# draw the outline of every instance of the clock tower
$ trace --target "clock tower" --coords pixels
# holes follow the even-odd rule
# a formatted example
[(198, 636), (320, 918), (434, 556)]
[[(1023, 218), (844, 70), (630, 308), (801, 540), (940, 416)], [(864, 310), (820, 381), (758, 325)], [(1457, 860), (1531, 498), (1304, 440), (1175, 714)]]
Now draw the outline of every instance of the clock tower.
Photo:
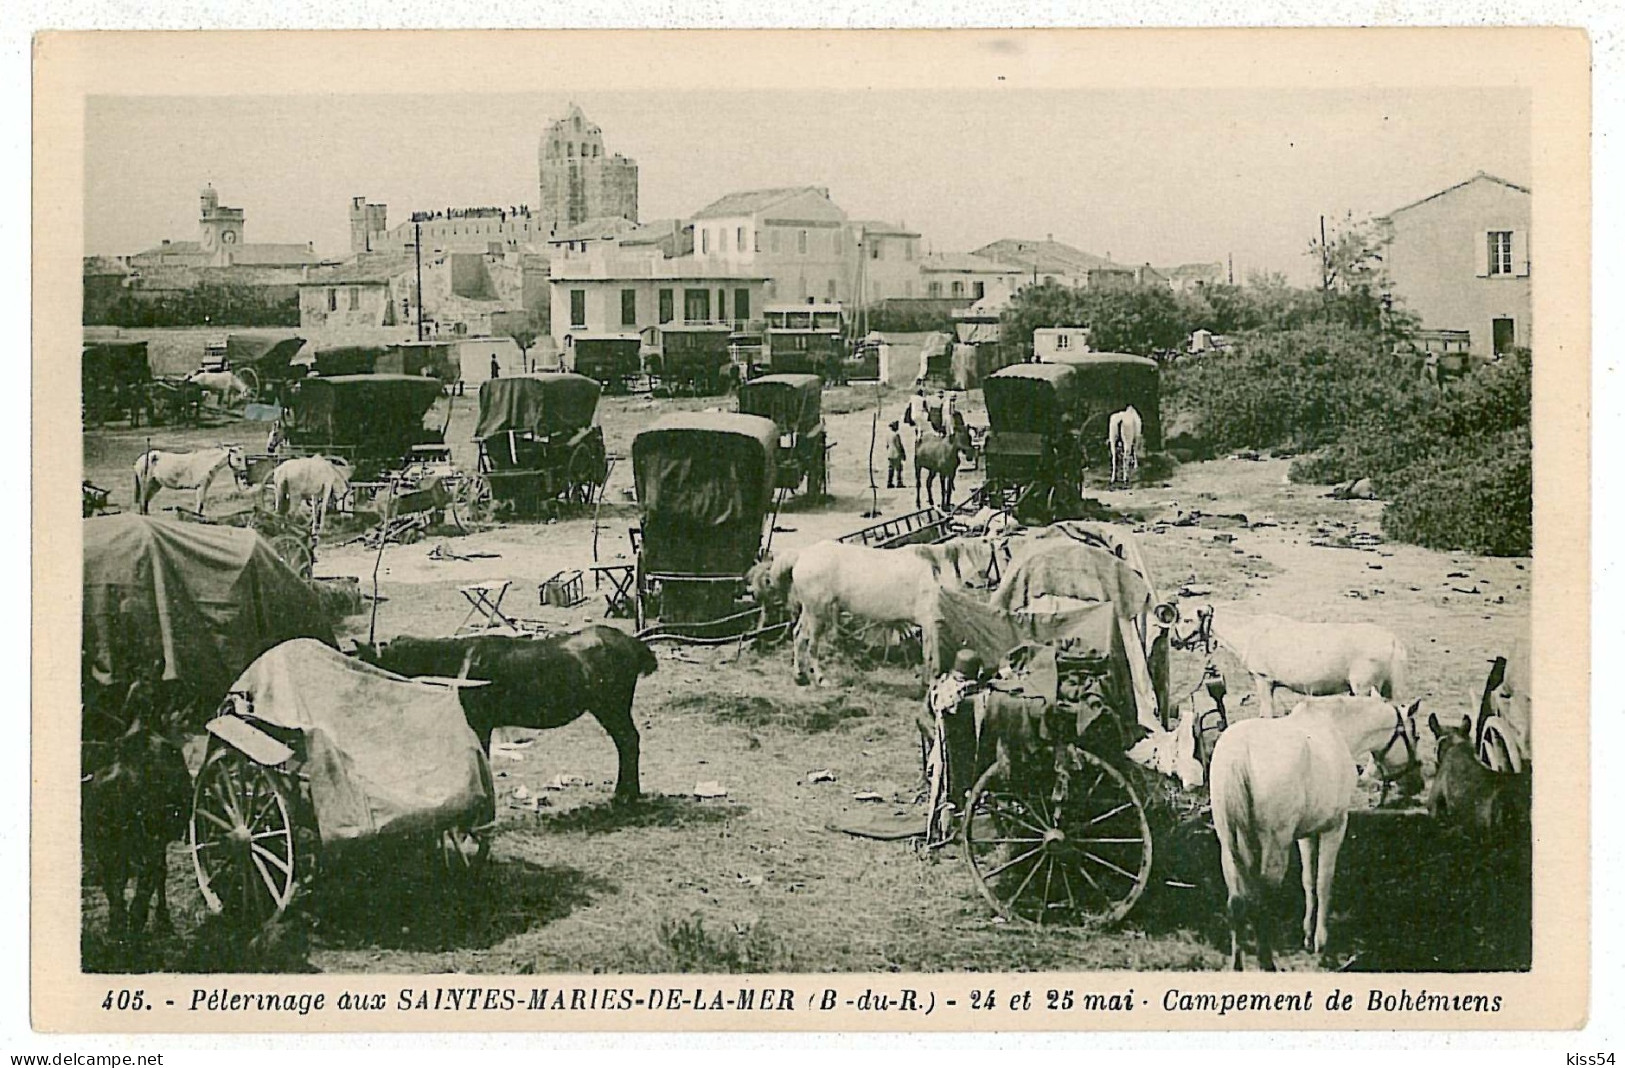
[(230, 263), (230, 254), (243, 242), (244, 210), (219, 205), (218, 195), (211, 185), (206, 185), (200, 194), (200, 245), (203, 252), (222, 264)]

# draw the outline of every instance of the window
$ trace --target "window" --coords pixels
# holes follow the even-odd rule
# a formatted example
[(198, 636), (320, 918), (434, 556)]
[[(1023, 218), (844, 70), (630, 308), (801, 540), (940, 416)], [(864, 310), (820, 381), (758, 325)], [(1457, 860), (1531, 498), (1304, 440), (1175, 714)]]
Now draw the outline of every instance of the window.
[(696, 323), (705, 322), (710, 319), (710, 292), (706, 289), (685, 289), (684, 293), (685, 303), (684, 318), (685, 322)]
[(759, 230), (753, 232), (753, 251), (757, 252), (761, 252), (761, 234)]
[(870, 260), (877, 260), (881, 258), (881, 250), (878, 241), (876, 241), (871, 243), (870, 250)]
[(718, 320), (727, 320), (726, 305), (726, 290), (722, 289), (718, 289), (716, 294), (717, 298), (716, 310)]
[(658, 321), (662, 324), (670, 322), (674, 317), (674, 291), (670, 289), (659, 289), (658, 294)]
[(750, 291), (746, 288), (739, 288), (734, 291), (734, 317), (739, 320), (748, 320), (750, 316)]
[(328, 288), (326, 292), (327, 300), (327, 308), (329, 312), (336, 312), (338, 307), (337, 290), (333, 288)]
[(576, 327), (586, 326), (586, 291), (577, 289), (570, 291), (570, 304), (571, 326)]
[(745, 227), (741, 226), (736, 229), (736, 250), (743, 253), (746, 249), (746, 231)]
[(1509, 231), (1491, 231), (1487, 233), (1488, 247), (1489, 273), (1492, 276), (1513, 274), (1513, 233)]
[(941, 298), (941, 282), (937, 281), (931, 281), (928, 286), (928, 295), (932, 298)]
[(359, 287), (350, 287), (348, 291), (348, 308), (352, 311), (359, 310), (361, 306), (360, 293)]
[(1056, 341), (1056, 346), (1057, 350), (1068, 349), (1071, 347), (1071, 338), (1069, 334), (1062, 333), (1057, 336)]
[(972, 294), (975, 299), (980, 300), (985, 296), (985, 283), (981, 281), (976, 281), (972, 283)]
[(708, 254), (710, 250), (710, 232), (709, 228), (701, 228), (701, 254)]
[(808, 251), (808, 231), (801, 229), (798, 233), (798, 254), (806, 255)]
[(637, 326), (637, 291), (633, 289), (622, 289), (621, 294), (621, 322), (623, 326)]
[(951, 291), (953, 297), (961, 297), (964, 293), (964, 282), (957, 280), (952, 283)]

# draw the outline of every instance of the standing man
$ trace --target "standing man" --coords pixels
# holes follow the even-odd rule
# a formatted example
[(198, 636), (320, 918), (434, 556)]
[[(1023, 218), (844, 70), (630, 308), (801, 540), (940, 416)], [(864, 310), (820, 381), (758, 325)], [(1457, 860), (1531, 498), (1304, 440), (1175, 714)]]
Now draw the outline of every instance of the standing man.
[(887, 488), (905, 488), (904, 473), (904, 464), (906, 456), (898, 422), (893, 420), (889, 425), (890, 431), (887, 449), (888, 470), (887, 479)]
[(490, 378), (495, 379), (500, 378), (500, 365), (498, 355), (493, 351), (490, 361)]

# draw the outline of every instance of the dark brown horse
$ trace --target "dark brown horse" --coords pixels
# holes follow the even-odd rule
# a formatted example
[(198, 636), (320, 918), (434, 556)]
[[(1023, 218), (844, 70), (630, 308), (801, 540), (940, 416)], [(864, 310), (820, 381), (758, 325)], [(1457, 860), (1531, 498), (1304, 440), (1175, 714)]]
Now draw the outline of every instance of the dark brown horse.
[[(926, 502), (945, 511), (951, 507), (955, 480), (962, 451), (968, 459), (974, 456), (966, 444), (955, 438), (927, 433), (918, 440), (915, 450), (914, 471), (917, 509), (921, 507), (921, 489), (923, 484)], [(941, 505), (933, 497), (933, 483), (940, 487)]]
[(462, 689), (460, 695), (466, 718), (488, 754), (492, 731), (498, 727), (549, 729), (565, 726), (584, 713), (594, 716), (615, 744), (620, 758), (615, 800), (632, 801), (640, 795), (639, 768), (640, 738), (631, 714), (638, 679), (657, 670), (657, 660), (644, 642), (609, 626), (590, 626), (578, 632), (536, 639), (490, 635), (432, 639), (402, 636), (375, 648), (360, 643), (356, 652), (363, 660), (400, 675), (455, 677), (488, 681), (491, 685)]
[[(155, 726), (160, 719), (135, 690), (143, 685), (138, 682), (125, 706), (133, 713), (127, 729), (115, 740), (86, 748), (100, 757), (81, 783), (81, 829), (84, 860), (106, 895), (109, 910), (108, 935), (115, 944), (138, 940), (144, 935), (150, 908), (155, 910), (157, 926), (167, 930), (171, 926), (166, 892), (167, 844), (183, 837), (192, 800), (192, 781), (179, 746)], [(127, 905), (124, 890), (134, 880), (134, 897)]]

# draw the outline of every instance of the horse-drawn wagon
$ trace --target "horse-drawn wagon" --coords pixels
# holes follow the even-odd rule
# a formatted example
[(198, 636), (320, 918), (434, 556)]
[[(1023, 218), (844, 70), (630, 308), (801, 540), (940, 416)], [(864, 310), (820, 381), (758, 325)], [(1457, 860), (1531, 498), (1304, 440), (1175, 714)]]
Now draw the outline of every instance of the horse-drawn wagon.
[(805, 482), (807, 495), (815, 499), (825, 495), (827, 484), (827, 454), (829, 446), (821, 409), (823, 379), (813, 374), (772, 374), (741, 383), (738, 392), (738, 412), (772, 420), (778, 430), (779, 442), (776, 464), (778, 488), (794, 492)]
[(1080, 431), (1087, 446), (1106, 442), (1110, 415), (1132, 405), (1141, 416), (1145, 445), (1151, 449), (1160, 449), (1162, 445), (1159, 393), (1159, 365), (1151, 358), (1132, 354), (1090, 351), (1067, 352), (1046, 354), (1046, 362), (1075, 367), (1078, 372)]
[(415, 447), (442, 446), (449, 409), (440, 381), (422, 376), (365, 374), (329, 376), (315, 376), (300, 380), (291, 392), (280, 431), (294, 455), (334, 455), (347, 461), (356, 479), (372, 479), (385, 470), (411, 463)]
[(97, 426), (116, 419), (128, 418), (133, 426), (139, 422), (142, 410), (150, 410), (149, 395), (153, 381), (148, 358), (148, 346), (146, 341), (103, 341), (83, 345), (81, 371), (83, 421), (85, 426)]
[(254, 660), (231, 685), (215, 717), (207, 722), (208, 744), (195, 784), (188, 836), (192, 864), (203, 899), (210, 909), (252, 926), (278, 916), (319, 869), (359, 845), (381, 839), (418, 839), (454, 870), (472, 865), (486, 856), (485, 836), (495, 822), (494, 783), (485, 754), (463, 715), (457, 688), (476, 682), (409, 680), (346, 656), (320, 641), (300, 639), (279, 644)]
[(634, 438), (632, 456), (639, 513), (633, 595), (639, 630), (652, 615), (667, 623), (702, 623), (732, 616), (747, 572), (757, 561), (773, 517), (779, 435), (774, 422), (757, 416), (719, 413), (677, 413), (664, 416)]
[(668, 323), (659, 327), (660, 350), (657, 375), (662, 387), (669, 393), (685, 392), (696, 395), (713, 395), (723, 390), (728, 380), (727, 368), (730, 362), (730, 347), (731, 329), (727, 324), (711, 322), (695, 323)]
[(777, 374), (790, 373), (840, 374), (845, 354), (843, 338), (845, 325), (843, 307), (838, 303), (772, 304), (764, 308), (764, 359), (769, 372)]
[(988, 674), (963, 669), (940, 677), (927, 698), (934, 717), (927, 771), (932, 803), (930, 834), (939, 842), (956, 834), (980, 891), (1002, 916), (1040, 924), (1110, 923), (1127, 915), (1151, 883), (1156, 837), (1171, 825), (1165, 799), (1176, 789), (1156, 771), (1175, 772), (1188, 789), (1202, 784), (1197, 737), (1223, 729), (1223, 716), (1183, 708), (1178, 731), (1169, 731), (1168, 652), (1178, 614), (1172, 605), (1159, 604), (1133, 543), (1107, 529), (1067, 523), (1063, 536), (1046, 537), (1030, 545), (991, 594), (944, 589), (940, 598), (944, 645), (959, 648), (956, 665), (986, 665)]
[(602, 428), (593, 422), (600, 393), (600, 383), (580, 374), (552, 373), (487, 380), (481, 387), (479, 420), (474, 434), (480, 449), (479, 470), (488, 483), (494, 503), (530, 517), (559, 502), (590, 505), (607, 479), (608, 467)]
[(248, 399), (270, 404), (282, 404), (293, 383), (310, 373), (312, 367), (307, 363), (295, 363), (295, 358), (305, 346), (304, 338), (260, 333), (234, 333), (226, 336), (222, 344), (208, 349), (201, 369), (207, 372), (229, 372), (236, 375), (246, 389)]
[(573, 333), (564, 337), (567, 354), (566, 363), (576, 374), (594, 380), (605, 393), (627, 393), (634, 387), (642, 372), (642, 336), (637, 333)]
[(1044, 521), (1069, 514), (1080, 499), (1084, 458), (1080, 422), (1084, 406), (1079, 369), (1068, 365), (1027, 363), (1004, 368), (987, 378), (983, 386), (989, 425), (983, 453), (986, 476), (985, 497), (1025, 521)]

